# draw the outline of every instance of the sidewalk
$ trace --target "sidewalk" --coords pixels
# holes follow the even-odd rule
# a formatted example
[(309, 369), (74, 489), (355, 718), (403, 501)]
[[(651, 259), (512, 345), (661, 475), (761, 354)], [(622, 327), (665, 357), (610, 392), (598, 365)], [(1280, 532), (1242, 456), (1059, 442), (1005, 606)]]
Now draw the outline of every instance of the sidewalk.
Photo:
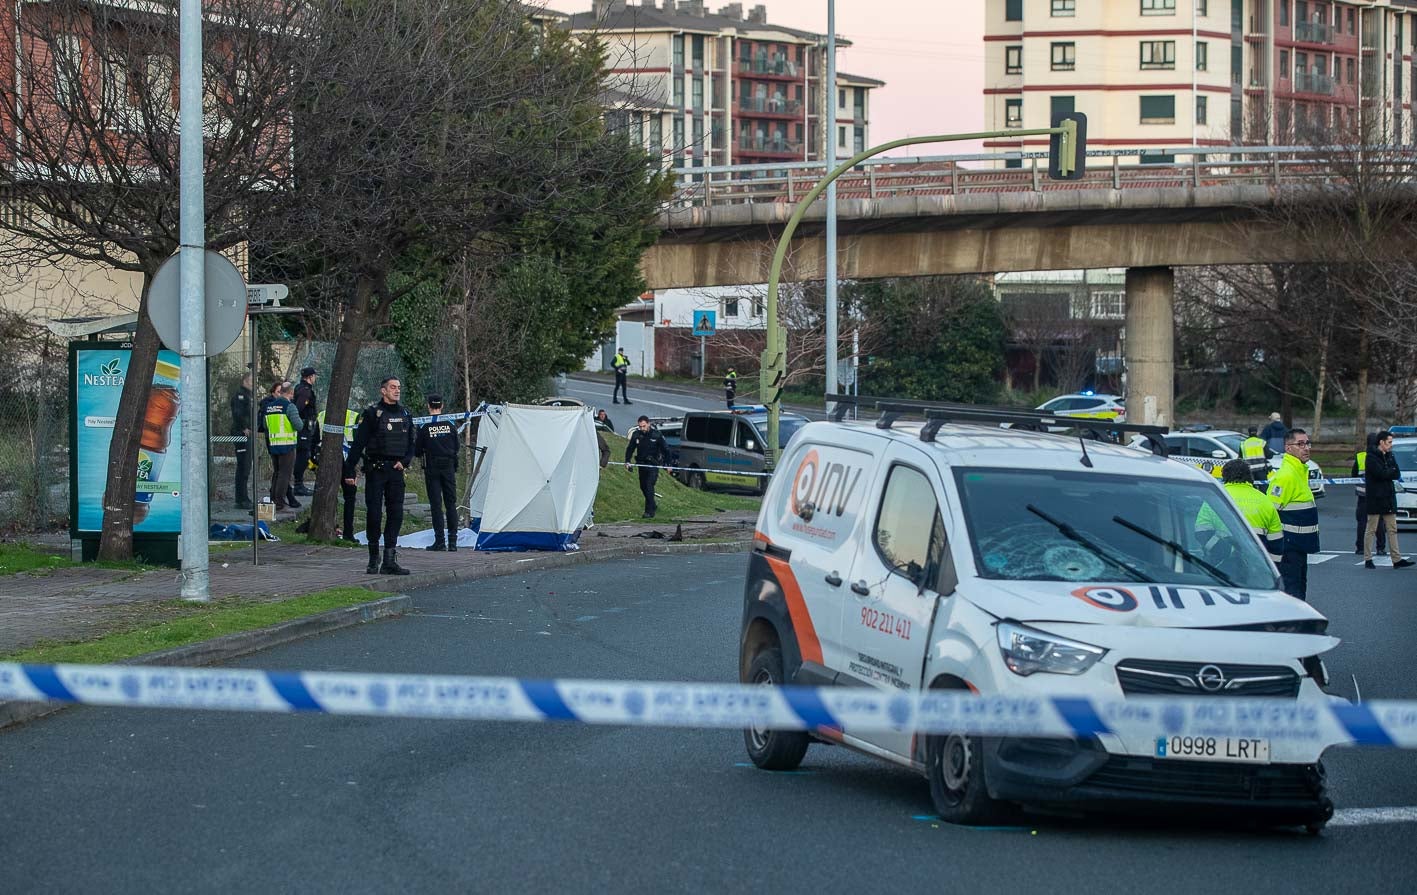
[[(285, 543), (261, 544), (258, 565), (252, 566), (250, 549), (212, 552), (209, 589), (213, 598), (238, 597), (259, 601), (295, 596), (337, 586), (365, 587), (378, 592), (404, 592), (419, 588), (599, 560), (652, 553), (741, 551), (750, 542), (756, 513), (734, 512), (684, 521), (682, 542), (671, 542), (676, 525), (624, 524), (597, 526), (582, 534), (579, 551), (564, 553), (489, 553), (463, 549), (453, 554), (401, 549), (400, 562), (414, 573), (409, 576), (372, 576), (365, 573), (367, 549)], [(177, 571), (166, 569), (138, 572), (85, 566), (59, 568), (40, 575), (22, 574), (0, 577), (0, 654), (7, 654), (41, 642), (89, 639), (134, 621), (160, 620), (163, 603), (181, 598)]]

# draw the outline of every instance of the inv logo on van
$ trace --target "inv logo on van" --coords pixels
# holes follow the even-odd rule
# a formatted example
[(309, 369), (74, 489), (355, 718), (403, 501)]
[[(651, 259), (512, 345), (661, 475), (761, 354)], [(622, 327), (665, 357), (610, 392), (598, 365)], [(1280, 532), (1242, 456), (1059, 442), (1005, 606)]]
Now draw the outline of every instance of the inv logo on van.
[(794, 532), (818, 539), (834, 540), (848, 533), (854, 525), (857, 507), (861, 502), (865, 487), (861, 478), (866, 467), (856, 452), (825, 448), (812, 448), (806, 452), (795, 471), (788, 497), (788, 518), (784, 523)]

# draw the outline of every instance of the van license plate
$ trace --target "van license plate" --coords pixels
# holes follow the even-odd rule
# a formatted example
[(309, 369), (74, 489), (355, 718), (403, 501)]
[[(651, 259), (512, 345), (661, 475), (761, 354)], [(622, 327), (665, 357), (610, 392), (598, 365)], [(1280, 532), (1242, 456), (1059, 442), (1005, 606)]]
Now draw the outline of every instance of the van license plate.
[(1226, 738), (1195, 736), (1157, 737), (1155, 752), (1157, 758), (1266, 764), (1270, 763), (1270, 744), (1267, 739), (1247, 738)]

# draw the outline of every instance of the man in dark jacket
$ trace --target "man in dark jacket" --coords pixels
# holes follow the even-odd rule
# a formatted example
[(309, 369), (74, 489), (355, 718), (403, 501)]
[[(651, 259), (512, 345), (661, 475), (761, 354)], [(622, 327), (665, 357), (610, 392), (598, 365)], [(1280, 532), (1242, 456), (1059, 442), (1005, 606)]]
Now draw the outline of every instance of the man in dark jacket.
[(415, 456), (422, 457), (424, 464), (424, 476), (434, 532), (434, 542), (428, 550), (456, 552), (459, 527), (456, 498), (456, 480), (459, 443), (457, 429), (452, 421), (441, 418), (443, 401), (440, 395), (432, 394), (427, 397), (428, 410), (432, 420), (418, 429), (415, 441)]
[(301, 380), (294, 390), (293, 401), (302, 421), (301, 429), (298, 434), (296, 456), (293, 474), (294, 495), (307, 496), (314, 494), (304, 484), (303, 480), (312, 454), (317, 454), (319, 445), (318, 402), (314, 387), (318, 372), (312, 367), (304, 367), (301, 372)]
[(247, 441), (235, 443), (236, 461), (235, 486), (235, 506), (242, 509), (250, 508), (252, 503), (251, 496), (252, 489), (251, 472), (251, 445), (252, 377), (249, 372), (243, 378), (239, 386), (232, 394), (229, 405), (232, 420), (230, 435), (238, 437), (244, 437)]
[(1413, 562), (1402, 557), (1398, 543), (1396, 521), (1396, 484), (1402, 476), (1395, 458), (1391, 454), (1393, 439), (1391, 431), (1383, 430), (1377, 433), (1376, 442), (1377, 452), (1370, 452), (1366, 459), (1365, 480), (1368, 519), (1364, 545), (1365, 568), (1374, 569), (1375, 565), (1372, 558), (1377, 527), (1380, 523), (1386, 528), (1389, 553), (1394, 569), (1412, 566)]
[[(405, 575), (410, 573), (397, 562), (397, 539), (402, 526), (405, 491), (405, 471), (414, 459), (415, 435), (411, 413), (400, 403), (401, 383), (396, 377), (387, 377), (380, 383), (381, 400), (363, 410), (349, 452), (344, 462), (343, 479), (346, 485), (356, 485), (356, 468), (363, 457), (365, 477), (366, 529), (369, 552), (368, 574)], [(384, 551), (380, 562), (379, 543), (381, 532), (384, 540)]]
[(658, 467), (667, 456), (667, 446), (665, 440), (658, 430), (651, 426), (647, 416), (641, 415), (637, 422), (637, 430), (632, 433), (625, 452), (625, 465), (627, 470), (631, 469), (632, 456), (638, 465), (640, 487), (646, 503), (643, 518), (654, 518), (657, 509), (654, 489), (659, 471)]
[(1279, 413), (1270, 413), (1269, 422), (1257, 436), (1265, 441), (1266, 445), (1273, 454), (1283, 454), (1286, 450), (1286, 442), (1287, 430)]
[[(1361, 480), (1355, 487), (1356, 499), (1355, 517), (1356, 521), (1355, 554), (1364, 553), (1364, 542), (1368, 518), (1366, 496), (1366, 464), (1367, 458), (1377, 453), (1377, 432), (1367, 434), (1366, 447), (1355, 453), (1350, 475)], [(1380, 554), (1386, 551), (1386, 531), (1381, 525), (1377, 530), (1375, 551)]]

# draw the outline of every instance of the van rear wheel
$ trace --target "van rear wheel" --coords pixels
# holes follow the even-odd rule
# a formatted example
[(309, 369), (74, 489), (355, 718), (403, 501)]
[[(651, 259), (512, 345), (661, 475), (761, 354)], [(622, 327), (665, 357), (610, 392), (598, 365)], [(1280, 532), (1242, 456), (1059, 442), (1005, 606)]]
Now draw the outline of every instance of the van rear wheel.
[(702, 491), (706, 490), (706, 479), (704, 474), (701, 470), (693, 469), (687, 473), (686, 480), (686, 485), (692, 489)]
[[(757, 767), (767, 770), (792, 770), (799, 766), (811, 741), (805, 731), (771, 730), (756, 726), (744, 729), (745, 744), (750, 758)], [(746, 684), (759, 686), (781, 686), (784, 681), (783, 665), (780, 650), (775, 647), (760, 651), (751, 663)]]

